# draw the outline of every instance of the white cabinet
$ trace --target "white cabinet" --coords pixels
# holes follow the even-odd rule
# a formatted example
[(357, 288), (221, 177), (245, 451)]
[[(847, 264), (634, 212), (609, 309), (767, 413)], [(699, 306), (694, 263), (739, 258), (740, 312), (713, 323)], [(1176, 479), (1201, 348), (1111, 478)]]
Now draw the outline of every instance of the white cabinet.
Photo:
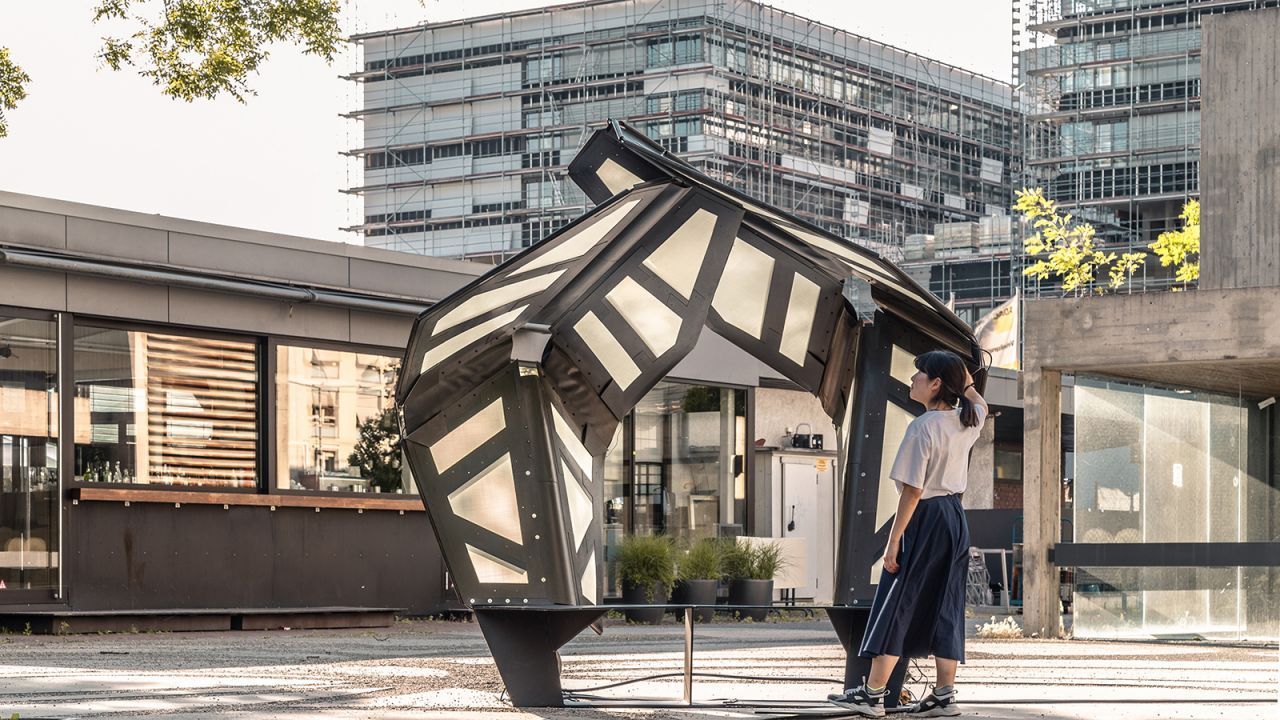
[(820, 604), (829, 604), (833, 598), (836, 521), (839, 505), (835, 490), (836, 455), (832, 452), (784, 449), (756, 450), (755, 502), (756, 506), (754, 534), (790, 539), (783, 547), (790, 558), (790, 566), (774, 585), (779, 589), (794, 588), (796, 599), (809, 599)]

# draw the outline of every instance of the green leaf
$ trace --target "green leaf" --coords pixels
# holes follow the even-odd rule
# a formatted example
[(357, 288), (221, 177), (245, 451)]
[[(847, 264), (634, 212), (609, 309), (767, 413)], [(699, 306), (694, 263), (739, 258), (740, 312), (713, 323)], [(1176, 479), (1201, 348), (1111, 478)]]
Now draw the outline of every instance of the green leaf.
[(21, 68), (10, 59), (8, 48), (0, 47), (0, 137), (7, 137), (7, 123), (4, 111), (15, 109), (18, 102), (26, 98), (26, 85), (32, 80)]
[(132, 23), (140, 29), (128, 40), (105, 38), (99, 56), (105, 65), (115, 71), (132, 64), (167, 95), (181, 100), (213, 99), (226, 94), (242, 102), (255, 93), (249, 84), (250, 76), (257, 73), (269, 56), (268, 48), (276, 42), (297, 45), (306, 53), (332, 61), (342, 37), (338, 21), (340, 7), (337, 0), (162, 0), (158, 21), (143, 13), (158, 4), (153, 0), (105, 0), (96, 7), (93, 18), (97, 22), (108, 18)]

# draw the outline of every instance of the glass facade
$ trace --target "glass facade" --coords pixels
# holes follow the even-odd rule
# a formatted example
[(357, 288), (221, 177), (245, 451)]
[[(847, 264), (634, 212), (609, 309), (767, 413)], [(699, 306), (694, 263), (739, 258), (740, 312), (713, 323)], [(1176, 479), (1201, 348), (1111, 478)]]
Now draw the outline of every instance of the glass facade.
[[(1161, 232), (1176, 228), (1183, 203), (1199, 195), (1201, 36), (1202, 18), (1208, 14), (1250, 10), (1278, 5), (1274, 0), (1204, 0), (1152, 1), (1016, 0), (1014, 84), (1025, 88), (1018, 98), (1025, 122), (1020, 138), (1027, 174), (1020, 184), (1043, 187), (1049, 197), (1097, 226), (1099, 239), (1112, 251), (1148, 251), (1148, 262), (1133, 280), (1135, 289), (1156, 289), (1178, 284), (1147, 248)], [(1057, 294), (1057, 289), (1035, 283), (1031, 293)]]
[[(1076, 376), (1074, 478), (1070, 509), (1075, 543), (1155, 543), (1270, 542), (1280, 537), (1280, 479), (1268, 457), (1275, 449), (1274, 406), (1258, 409), (1256, 399)], [(1248, 567), (1204, 568), (1078, 568), (1075, 577), (1075, 634), (1079, 637), (1111, 637), (1135, 635), (1195, 635), (1229, 638), (1275, 638), (1280, 636), (1280, 569)]]
[(619, 428), (605, 461), (605, 522), (607, 593), (616, 592), (616, 575), (612, 552), (627, 534), (663, 534), (685, 542), (702, 538), (744, 534), (746, 511), (745, 480), (746, 390), (664, 381), (647, 394)]
[(909, 234), (932, 232), (935, 224), (1007, 212), (1018, 167), (1013, 151), (1016, 125), (1010, 86), (755, 3), (619, 0), (594, 6), (587, 22), (577, 9), (514, 13), (497, 20), (369, 34), (358, 39), (366, 62), (354, 76), (363, 95), (364, 145), (351, 153), (363, 166), (363, 183), (351, 191), (364, 198), (364, 217), (353, 227), (369, 245), (426, 254), (500, 261), (548, 235), (588, 209), (588, 200), (564, 174), (577, 149), (607, 118), (625, 119), (711, 177), (840, 235), (897, 255)]
[(277, 458), (275, 485), (277, 489), (393, 493), (416, 492), (399, 447), (400, 433), (394, 405), (394, 393), (400, 359), (386, 355), (280, 344), (276, 350), (275, 398)]
[(59, 550), (58, 515), (59, 482), (58, 445), (59, 407), (56, 323), (51, 320), (0, 315), (0, 600), (6, 591), (56, 588)]
[(258, 483), (259, 396), (257, 346), (252, 339), (202, 337), (77, 324), (74, 331), (75, 405), (76, 409), (75, 480), (92, 483), (193, 486), (215, 489), (254, 489)]

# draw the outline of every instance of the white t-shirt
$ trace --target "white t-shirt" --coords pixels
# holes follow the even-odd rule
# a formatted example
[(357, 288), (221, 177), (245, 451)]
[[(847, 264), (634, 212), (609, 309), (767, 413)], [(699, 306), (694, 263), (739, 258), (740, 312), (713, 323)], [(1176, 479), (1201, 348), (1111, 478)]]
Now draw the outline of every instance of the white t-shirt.
[(969, 453), (978, 438), (988, 413), (987, 409), (980, 405), (974, 405), (979, 423), (972, 427), (966, 427), (960, 422), (959, 409), (949, 411), (931, 410), (919, 416), (909, 424), (890, 471), (890, 478), (895, 481), (899, 494), (904, 484), (923, 489), (921, 499), (963, 493), (967, 486)]

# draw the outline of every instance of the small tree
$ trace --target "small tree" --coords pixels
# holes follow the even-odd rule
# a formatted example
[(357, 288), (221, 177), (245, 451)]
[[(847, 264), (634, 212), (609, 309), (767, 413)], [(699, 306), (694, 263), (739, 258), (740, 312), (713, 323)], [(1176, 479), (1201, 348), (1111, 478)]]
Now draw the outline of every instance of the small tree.
[(1095, 229), (1091, 224), (1078, 222), (1069, 214), (1060, 212), (1055, 202), (1045, 197), (1042, 188), (1017, 190), (1014, 209), (1031, 222), (1036, 232), (1024, 241), (1025, 251), (1033, 257), (1046, 256), (1024, 270), (1024, 274), (1039, 279), (1057, 278), (1061, 280), (1063, 291), (1077, 294), (1105, 292), (1105, 288), (1098, 286), (1097, 278), (1101, 271), (1107, 270), (1110, 288), (1117, 289), (1129, 281), (1146, 257), (1146, 253), (1133, 252), (1120, 255), (1095, 248)]
[(1182, 229), (1163, 232), (1150, 247), (1161, 261), (1163, 267), (1176, 266), (1175, 278), (1185, 284), (1199, 279), (1200, 225), (1200, 202), (1193, 199), (1185, 204), (1180, 215), (1183, 225)]
[[(1096, 277), (1103, 269), (1107, 269), (1110, 289), (1117, 289), (1128, 283), (1148, 254), (1143, 252), (1107, 253), (1094, 248), (1095, 231), (1092, 225), (1074, 221), (1071, 215), (1059, 212), (1056, 203), (1046, 198), (1040, 188), (1018, 190), (1014, 208), (1033, 224), (1037, 232), (1023, 242), (1026, 252), (1033, 257), (1046, 255), (1023, 273), (1039, 279), (1056, 278), (1061, 279), (1064, 292), (1104, 292), (1096, 283)], [(1199, 278), (1200, 228), (1200, 203), (1193, 199), (1185, 204), (1180, 215), (1183, 225), (1182, 229), (1164, 232), (1148, 247), (1154, 251), (1164, 267), (1176, 266), (1175, 277), (1185, 285)]]
[(358, 423), (359, 438), (348, 460), (350, 465), (359, 469), (361, 476), (383, 492), (394, 492), (400, 488), (402, 479), (400, 444), (400, 432), (394, 408), (388, 408), (378, 415), (370, 417)]

